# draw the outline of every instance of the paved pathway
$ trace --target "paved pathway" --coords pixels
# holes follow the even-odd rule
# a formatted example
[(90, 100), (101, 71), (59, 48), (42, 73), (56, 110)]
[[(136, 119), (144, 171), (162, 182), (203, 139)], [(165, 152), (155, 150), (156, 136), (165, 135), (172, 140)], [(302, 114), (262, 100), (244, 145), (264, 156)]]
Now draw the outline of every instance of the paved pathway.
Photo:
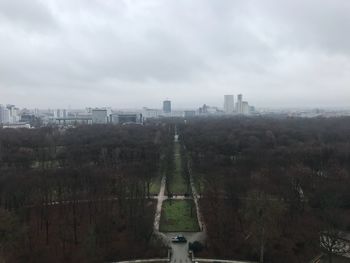
[[(154, 227), (154, 233), (158, 238), (162, 239), (164, 243), (170, 247), (172, 252), (171, 263), (191, 263), (191, 260), (188, 254), (188, 246), (189, 242), (200, 241), (198, 242), (204, 243), (206, 238), (206, 230), (202, 215), (201, 215), (198, 201), (200, 197), (197, 192), (195, 186), (194, 182), (191, 167), (189, 162), (188, 166), (190, 177), (190, 183), (192, 192), (192, 196), (176, 195), (172, 197), (172, 199), (181, 200), (193, 199), (196, 207), (196, 211), (199, 224), (201, 228), (201, 232), (183, 232), (163, 233), (159, 231), (160, 224), (160, 220), (163, 202), (169, 198), (163, 194), (165, 193), (166, 177), (162, 176), (160, 190), (158, 196), (156, 197), (157, 201), (157, 206), (155, 214)], [(172, 243), (171, 238), (181, 234), (186, 237), (187, 241), (186, 243)], [(138, 260), (136, 261), (132, 261), (118, 262), (121, 263), (134, 263), (149, 262), (153, 260)], [(198, 259), (198, 261), (208, 262), (211, 261), (219, 261), (221, 260), (216, 260)], [(239, 263), (244, 261), (224, 261), (227, 263)], [(177, 132), (174, 137), (174, 141), (178, 143), (178, 137)], [(162, 259), (154, 259), (154, 261), (162, 261)]]
[[(195, 203), (197, 215), (202, 232), (189, 232), (183, 233), (179, 232), (169, 233), (161, 233), (159, 230), (161, 213), (162, 209), (162, 205), (165, 200), (170, 199), (164, 195), (165, 189), (166, 180), (165, 176), (162, 177), (160, 191), (157, 197), (157, 207), (155, 216), (154, 227), (154, 233), (170, 246), (172, 251), (172, 255), (171, 262), (176, 263), (190, 263), (191, 261), (188, 255), (188, 242), (200, 241), (200, 242), (204, 243), (206, 237), (205, 232), (205, 228), (199, 208), (198, 199), (199, 197), (195, 188), (192, 177), (192, 173), (190, 171), (190, 179), (192, 191), (193, 196), (176, 195), (171, 198), (177, 200), (182, 200), (193, 199)], [(172, 243), (170, 238), (180, 234), (184, 235), (188, 241), (187, 243)], [(178, 142), (178, 137), (177, 132), (174, 137), (174, 143)]]
[(168, 245), (170, 244), (170, 240), (166, 237), (167, 236), (159, 231), (160, 224), (160, 220), (162, 207), (163, 201), (167, 199), (168, 198), (164, 195), (165, 189), (166, 178), (164, 175), (161, 180), (160, 192), (159, 193), (157, 197), (157, 205), (155, 214), (154, 227), (154, 234), (159, 238), (163, 240), (163, 244), (164, 243)]
[(164, 194), (165, 190), (165, 185), (166, 179), (164, 175), (161, 180), (160, 191), (157, 197), (157, 205), (155, 217), (154, 226), (154, 230), (159, 232), (160, 219), (162, 206), (163, 202), (166, 198)]
[(202, 232), (178, 232), (176, 233), (167, 233), (166, 235), (168, 239), (170, 239), (175, 236), (181, 234), (185, 236), (188, 242), (186, 243), (171, 243), (172, 255), (173, 253), (171, 260), (172, 263), (190, 263), (191, 261), (188, 254), (188, 243), (191, 242), (197, 241), (204, 242)]

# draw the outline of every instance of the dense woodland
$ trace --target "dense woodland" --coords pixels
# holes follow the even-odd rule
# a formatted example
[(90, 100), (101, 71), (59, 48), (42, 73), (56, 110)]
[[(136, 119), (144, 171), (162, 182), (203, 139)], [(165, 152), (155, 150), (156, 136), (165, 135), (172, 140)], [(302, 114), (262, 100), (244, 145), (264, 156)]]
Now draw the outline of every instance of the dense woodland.
[(108, 126), (104, 125), (84, 126), (73, 129), (63, 130), (51, 127), (36, 129), (0, 129), (0, 261), (11, 262), (98, 262), (118, 260), (129, 258), (156, 257), (165, 255), (166, 249), (151, 237), (156, 201), (148, 198), (151, 181), (159, 177), (159, 173), (165, 165), (161, 165), (166, 147), (173, 138), (173, 132), (169, 125), (154, 123), (142, 126)]
[[(307, 262), (321, 252), (328, 254), (331, 261), (332, 254), (343, 253), (342, 248), (333, 246), (331, 242), (345, 231), (350, 231), (350, 118), (317, 118), (311, 119), (289, 118), (285, 119), (271, 118), (238, 118), (205, 119), (198, 118), (190, 119), (178, 126), (182, 140), (187, 150), (196, 182), (201, 194), (201, 208), (207, 227), (208, 234), (207, 249), (202, 252), (202, 256), (215, 256), (221, 258), (260, 260), (263, 256), (264, 262)], [(320, 249), (320, 234), (328, 237), (328, 244), (324, 244), (324, 250)]]
[[(204, 118), (161, 120), (149, 122), (142, 126), (135, 125), (125, 126), (91, 125), (64, 130), (53, 127), (33, 129), (0, 129), (0, 261), (11, 262), (93, 262), (114, 261), (129, 258), (164, 257), (167, 249), (152, 236), (156, 202), (151, 198), (150, 185), (161, 175), (165, 175), (171, 182), (175, 165), (173, 136), (175, 125), (180, 136), (183, 180), (189, 185), (189, 173), (192, 174), (201, 197), (200, 206), (205, 221), (208, 238), (203, 251), (197, 256), (233, 259), (259, 260), (264, 257), (264, 262), (307, 262), (321, 252), (328, 253), (330, 260), (335, 252), (341, 254), (343, 250), (329, 242), (320, 250), (320, 235), (327, 236), (331, 241), (350, 229), (350, 118), (320, 118), (310, 119), (288, 118)], [(167, 184), (167, 195), (173, 194)], [(186, 188), (183, 193), (190, 194), (190, 190)]]

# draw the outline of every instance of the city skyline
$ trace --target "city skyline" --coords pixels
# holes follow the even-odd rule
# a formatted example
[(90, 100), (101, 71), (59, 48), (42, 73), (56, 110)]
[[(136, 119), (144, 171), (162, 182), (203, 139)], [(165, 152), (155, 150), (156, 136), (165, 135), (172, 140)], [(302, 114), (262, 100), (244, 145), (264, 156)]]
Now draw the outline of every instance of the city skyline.
[(88, 105), (109, 105), (120, 108), (155, 107), (166, 97), (172, 98), (175, 108), (188, 108), (205, 103), (212, 105), (222, 105), (222, 94), (234, 94), (243, 93), (255, 107), (349, 107), (350, 95), (350, 38), (342, 30), (350, 26), (350, 3), (342, 0), (331, 1), (295, 1), (287, 0), (282, 3), (270, 0), (249, 2), (245, 1), (184, 1), (164, 2), (159, 0), (147, 1), (80, 1), (76, 2), (51, 0), (47, 1), (35, 1), (6, 0), (0, 2), (0, 96), (2, 103), (11, 102), (25, 107), (54, 108), (82, 108)]
[(155, 108), (144, 107), (136, 109), (119, 109), (107, 106), (97, 107), (84, 107), (84, 109), (60, 108), (56, 108), (40, 109), (36, 108), (32, 109), (22, 108), (12, 104), (0, 105), (0, 126), (11, 128), (28, 128), (39, 125), (49, 125), (54, 124), (63, 127), (74, 126), (78, 124), (123, 124), (128, 123), (141, 124), (148, 119), (169, 118), (174, 118), (182, 117), (186, 118), (212, 116), (218, 117), (241, 116), (267, 116), (271, 115), (288, 117), (304, 117), (308, 118), (321, 117), (350, 116), (350, 108), (346, 109), (324, 109), (320, 108), (300, 109), (279, 109), (257, 108), (246, 100), (243, 100), (243, 94), (236, 94), (237, 99), (235, 103), (235, 95), (231, 94), (223, 96), (223, 107), (218, 107), (214, 105), (209, 105), (205, 103), (201, 106), (189, 109), (184, 109), (172, 108), (172, 101), (168, 98), (162, 102), (162, 108), (157, 107)]
[(302, 263), (350, 263), (350, 33), (350, 0), (116, 0), (0, 0), (0, 263), (42, 262), (187, 263)]
[[(87, 108), (110, 108), (116, 110), (142, 110), (143, 108), (152, 109), (162, 110), (163, 106), (162, 101), (157, 105), (153, 106), (147, 105), (137, 105), (133, 107), (129, 106), (123, 106), (103, 104), (96, 104), (92, 105), (88, 104), (80, 106), (65, 105), (59, 106), (49, 106), (39, 107), (36, 103), (31, 106), (21, 104), (11, 101), (9, 102), (5, 101), (1, 101), (0, 104), (4, 106), (9, 105), (16, 105), (17, 108), (24, 109), (33, 110), (37, 109), (42, 110), (79, 110), (84, 110)], [(334, 110), (350, 110), (350, 105), (346, 105), (344, 106), (340, 105), (336, 106), (314, 106), (310, 105), (300, 106), (254, 106), (257, 110), (258, 109), (282, 110), (311, 110), (315, 109)], [(202, 102), (197, 105), (183, 106), (177, 106), (176, 100), (173, 107), (173, 100), (171, 108), (176, 111), (179, 110), (181, 111), (186, 110), (194, 110), (201, 106), (205, 104), (209, 106), (212, 106), (225, 111), (224, 102), (221, 97), (217, 104), (211, 104), (206, 102)], [(236, 108), (236, 100), (235, 102), (235, 110)]]

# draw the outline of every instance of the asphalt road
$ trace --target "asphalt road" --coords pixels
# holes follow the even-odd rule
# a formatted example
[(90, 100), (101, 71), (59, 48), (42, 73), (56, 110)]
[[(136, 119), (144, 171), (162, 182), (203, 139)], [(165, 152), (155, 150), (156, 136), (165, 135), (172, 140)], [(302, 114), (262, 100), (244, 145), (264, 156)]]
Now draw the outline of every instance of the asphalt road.
[(203, 243), (205, 239), (205, 234), (202, 232), (179, 232), (175, 233), (170, 233), (164, 234), (168, 237), (169, 241), (173, 237), (180, 234), (184, 235), (187, 240), (187, 243), (172, 243), (171, 241), (170, 245), (172, 249), (172, 254), (171, 263), (191, 263), (191, 261), (188, 255), (188, 246), (189, 242), (199, 241)]

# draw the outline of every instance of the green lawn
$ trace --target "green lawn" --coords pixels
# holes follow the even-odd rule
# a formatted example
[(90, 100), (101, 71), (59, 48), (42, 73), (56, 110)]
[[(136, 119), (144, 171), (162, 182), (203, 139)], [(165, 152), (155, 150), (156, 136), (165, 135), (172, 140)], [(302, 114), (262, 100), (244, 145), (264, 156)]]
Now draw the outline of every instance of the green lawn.
[(175, 151), (174, 155), (175, 159), (175, 167), (173, 175), (170, 180), (170, 191), (174, 194), (185, 194), (188, 189), (185, 179), (182, 174), (181, 164), (180, 145), (177, 141), (175, 144)]
[(158, 195), (160, 190), (161, 178), (162, 177), (158, 176), (153, 178), (151, 183), (150, 186), (150, 193), (151, 195), (154, 194)]
[(162, 211), (160, 222), (160, 232), (195, 232), (200, 231), (197, 218), (195, 206), (194, 202), (191, 200), (167, 200), (163, 202)]

